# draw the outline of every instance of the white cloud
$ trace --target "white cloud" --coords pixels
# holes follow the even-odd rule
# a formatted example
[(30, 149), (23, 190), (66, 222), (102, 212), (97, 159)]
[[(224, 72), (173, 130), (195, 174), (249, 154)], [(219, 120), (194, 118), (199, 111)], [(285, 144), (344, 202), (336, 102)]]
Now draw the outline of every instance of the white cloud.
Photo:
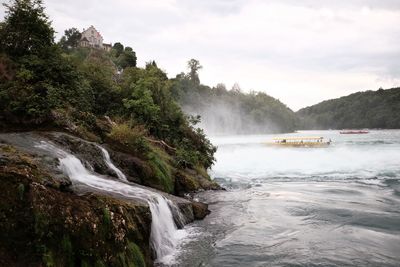
[(313, 104), (322, 100), (347, 94), (361, 90), (376, 89), (381, 86), (386, 87), (399, 86), (400, 71), (400, 26), (400, 0), (355, 0), (351, 1), (285, 0), (280, 1), (244, 0), (155, 0), (139, 1), (119, 0), (111, 2), (90, 0), (61, 2), (57, 0), (46, 0), (45, 4), (56, 29), (61, 34), (65, 28), (74, 27), (83, 28), (93, 24), (101, 31), (106, 41), (120, 41), (133, 47), (137, 53), (140, 64), (153, 59), (172, 76), (186, 69), (185, 62), (191, 58), (198, 58), (204, 67), (200, 74), (203, 83), (214, 85), (219, 82), (224, 82), (228, 85), (238, 82), (245, 91), (250, 89), (266, 92), (286, 103), (294, 109)]

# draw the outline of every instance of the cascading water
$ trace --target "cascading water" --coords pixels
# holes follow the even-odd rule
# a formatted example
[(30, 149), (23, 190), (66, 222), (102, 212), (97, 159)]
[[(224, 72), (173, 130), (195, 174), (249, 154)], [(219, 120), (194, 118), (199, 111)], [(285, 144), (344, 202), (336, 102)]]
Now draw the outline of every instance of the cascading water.
[(124, 173), (115, 166), (112, 162), (109, 154), (107, 150), (104, 148), (100, 146), (98, 146), (101, 151), (102, 151), (106, 165), (115, 172), (118, 178), (124, 181), (127, 181), (127, 179)]
[(158, 193), (127, 183), (125, 175), (111, 162), (108, 152), (103, 148), (99, 146), (103, 152), (105, 160), (108, 166), (116, 172), (118, 176), (124, 182), (107, 179), (89, 172), (78, 158), (71, 154), (47, 142), (42, 141), (37, 147), (56, 154), (60, 162), (60, 169), (71, 179), (72, 183), (80, 183), (98, 190), (120, 195), (130, 198), (143, 200), (148, 203), (152, 214), (151, 237), (151, 245), (155, 252), (157, 261), (167, 264), (173, 260), (173, 255), (179, 242), (186, 234), (185, 230), (178, 230), (173, 218), (171, 207), (177, 211), (179, 210), (175, 204)]

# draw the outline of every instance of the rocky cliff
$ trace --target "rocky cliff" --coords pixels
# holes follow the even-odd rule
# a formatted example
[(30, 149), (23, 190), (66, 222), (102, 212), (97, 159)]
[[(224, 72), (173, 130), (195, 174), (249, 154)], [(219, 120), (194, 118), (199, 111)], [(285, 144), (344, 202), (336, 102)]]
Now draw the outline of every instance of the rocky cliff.
[[(180, 227), (197, 219), (201, 219), (208, 214), (207, 205), (195, 202), (142, 186), (136, 183), (150, 185), (143, 178), (144, 166), (140, 160), (128, 154), (110, 149), (111, 145), (106, 145), (110, 158), (126, 175), (127, 181), (120, 181), (118, 175), (107, 163), (99, 145), (64, 133), (56, 132), (36, 132), (0, 134), (0, 185), (1, 189), (0, 204), (0, 266), (152, 266), (157, 256), (157, 249), (152, 241), (152, 211), (147, 198), (134, 193), (156, 194), (162, 196), (172, 203), (171, 210), (176, 227)], [(74, 180), (60, 166), (60, 156), (57, 151), (49, 152), (39, 146), (45, 142), (54, 145), (76, 156), (89, 171), (104, 181), (112, 181), (134, 192), (129, 194), (119, 193), (117, 188), (109, 190)], [(180, 178), (176, 178), (177, 188), (175, 194), (179, 195), (200, 189), (218, 189), (216, 184), (183, 171)], [(189, 184), (185, 182), (185, 177), (191, 175)]]

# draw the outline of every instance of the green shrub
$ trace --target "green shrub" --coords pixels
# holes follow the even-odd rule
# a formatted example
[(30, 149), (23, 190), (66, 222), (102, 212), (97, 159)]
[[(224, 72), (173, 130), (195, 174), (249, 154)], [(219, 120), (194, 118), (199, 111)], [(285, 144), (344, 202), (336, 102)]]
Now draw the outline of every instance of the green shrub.
[(117, 124), (113, 126), (109, 135), (109, 138), (123, 146), (127, 152), (132, 153), (138, 156), (145, 156), (150, 150), (150, 146), (148, 142), (145, 137), (146, 131), (143, 126), (136, 126), (132, 127), (126, 123), (121, 124)]

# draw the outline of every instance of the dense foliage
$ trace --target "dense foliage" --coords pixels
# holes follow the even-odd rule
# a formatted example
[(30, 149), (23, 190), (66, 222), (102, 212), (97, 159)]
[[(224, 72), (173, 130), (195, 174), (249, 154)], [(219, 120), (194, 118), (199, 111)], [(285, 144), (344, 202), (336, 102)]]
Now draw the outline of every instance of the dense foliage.
[(400, 88), (392, 88), (394, 89), (360, 92), (343, 97), (322, 102), (318, 104), (299, 110), (297, 113), (300, 119), (300, 128), (305, 129), (333, 129), (356, 128), (400, 128)]
[(173, 94), (176, 99), (187, 113), (201, 116), (202, 120), (201, 126), (210, 133), (217, 134), (231, 134), (285, 132), (290, 132), (295, 129), (296, 119), (294, 112), (278, 100), (264, 93), (258, 92), (242, 93), (238, 85), (234, 85), (232, 89), (228, 91), (224, 84), (219, 84), (215, 87), (211, 88), (200, 83), (198, 72), (202, 67), (197, 60), (192, 59), (188, 63), (189, 72), (187, 74), (181, 73), (174, 79)]
[(74, 48), (78, 47), (79, 42), (81, 38), (81, 34), (79, 30), (76, 28), (71, 28), (66, 30), (65, 29), (64, 35), (59, 42), (62, 47), (62, 48), (66, 49), (70, 48)]
[(124, 47), (121, 43), (117, 42), (118, 43), (115, 43), (111, 52), (112, 57), (111, 58), (115, 65), (120, 69), (124, 69), (128, 67), (136, 67), (137, 58), (135, 53), (132, 48), (128, 46), (124, 48)]
[[(113, 137), (110, 129), (102, 126), (107, 119), (116, 122), (125, 126), (121, 128), (128, 132), (132, 131), (141, 137), (132, 142), (141, 147), (131, 150), (135, 155), (154, 164), (154, 173), (168, 162), (159, 163), (163, 160), (156, 146), (152, 145), (156, 140), (169, 149), (168, 164), (175, 168), (209, 168), (213, 162), (215, 149), (200, 130), (195, 128), (172, 98), (171, 93), (173, 83), (155, 62), (148, 63), (145, 68), (136, 68), (136, 55), (132, 48), (116, 43), (110, 52), (96, 49), (78, 47), (77, 43), (80, 36), (74, 27), (65, 31), (65, 35), (57, 45), (54, 41), (54, 31), (49, 20), (44, 11), (41, 0), (14, 0), (11, 5), (6, 5), (6, 16), (0, 27), (0, 124), (2, 129), (12, 126), (23, 126), (27, 128), (49, 126), (62, 126), (86, 136), (96, 138)], [(127, 140), (116, 140), (123, 143)]]

